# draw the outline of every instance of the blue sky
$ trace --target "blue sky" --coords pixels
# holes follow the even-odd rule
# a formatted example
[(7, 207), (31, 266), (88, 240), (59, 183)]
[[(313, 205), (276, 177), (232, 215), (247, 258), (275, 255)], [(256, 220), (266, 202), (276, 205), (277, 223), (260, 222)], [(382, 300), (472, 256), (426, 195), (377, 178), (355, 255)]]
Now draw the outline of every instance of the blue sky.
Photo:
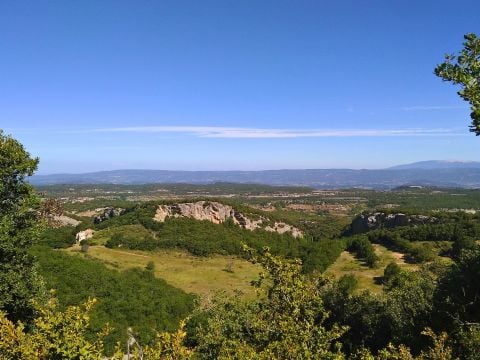
[(332, 0), (328, 1), (275, 0), (241, 1), (106, 1), (0, 1), (0, 128), (19, 139), (31, 153), (41, 159), (39, 173), (76, 172), (129, 168), (176, 169), (196, 170), (310, 168), (378, 168), (427, 159), (479, 160), (480, 140), (468, 132), (469, 112), (468, 105), (459, 99), (453, 86), (435, 77), (432, 70), (445, 53), (460, 50), (465, 32), (480, 32), (480, 1), (415, 0), (391, 1)]

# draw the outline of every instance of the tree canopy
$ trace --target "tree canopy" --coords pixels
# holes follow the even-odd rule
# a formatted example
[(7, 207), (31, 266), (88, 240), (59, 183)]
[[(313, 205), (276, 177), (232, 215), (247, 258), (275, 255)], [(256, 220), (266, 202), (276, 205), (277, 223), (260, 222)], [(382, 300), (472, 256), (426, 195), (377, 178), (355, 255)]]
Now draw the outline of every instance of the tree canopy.
[(20, 320), (29, 322), (34, 317), (35, 311), (31, 299), (40, 299), (43, 292), (42, 282), (37, 273), (34, 258), (29, 254), (28, 250), (39, 234), (39, 223), (37, 210), (39, 205), (39, 201), (32, 187), (26, 182), (25, 178), (33, 174), (37, 167), (38, 159), (31, 156), (18, 141), (0, 131), (0, 311), (4, 311), (8, 314), (8, 318), (14, 321)]
[(458, 55), (450, 54), (446, 54), (444, 62), (438, 65), (435, 69), (435, 74), (445, 81), (449, 81), (456, 85), (460, 85), (460, 89), (457, 94), (471, 105), (471, 115), (472, 122), (470, 126), (470, 131), (475, 133), (477, 136), (480, 135), (480, 39), (474, 33), (469, 33), (464, 36), (465, 42), (463, 43), (464, 47)]

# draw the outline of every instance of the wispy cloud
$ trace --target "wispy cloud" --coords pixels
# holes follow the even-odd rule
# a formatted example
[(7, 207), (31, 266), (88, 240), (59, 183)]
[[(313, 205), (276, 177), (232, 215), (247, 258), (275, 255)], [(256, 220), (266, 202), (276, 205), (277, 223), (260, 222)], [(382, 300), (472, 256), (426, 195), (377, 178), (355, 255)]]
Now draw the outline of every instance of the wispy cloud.
[(401, 109), (404, 111), (429, 111), (442, 110), (463, 109), (465, 108), (465, 106), (451, 105), (419, 105), (417, 106), (412, 106), (402, 107)]
[(196, 137), (207, 138), (305, 138), (309, 137), (313, 138), (330, 137), (388, 137), (411, 136), (443, 136), (462, 135), (450, 129), (436, 128), (438, 129), (423, 129), (419, 128), (415, 129), (285, 129), (263, 128), (227, 127), (203, 126), (138, 126), (136, 127), (124, 127), (95, 129), (94, 132), (119, 132), (142, 133), (181, 133)]

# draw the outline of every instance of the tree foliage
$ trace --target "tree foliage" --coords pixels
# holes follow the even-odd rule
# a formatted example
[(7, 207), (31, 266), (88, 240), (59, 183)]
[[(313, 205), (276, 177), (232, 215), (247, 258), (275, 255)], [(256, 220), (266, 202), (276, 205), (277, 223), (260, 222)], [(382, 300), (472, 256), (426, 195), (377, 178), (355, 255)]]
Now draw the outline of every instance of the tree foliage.
[(36, 270), (35, 261), (27, 251), (38, 237), (39, 231), (38, 215), (36, 211), (39, 201), (32, 188), (26, 181), (26, 177), (32, 175), (37, 167), (38, 159), (32, 158), (19, 142), (9, 136), (5, 136), (0, 129), (0, 310), (6, 312), (8, 318), (13, 321), (21, 320), (26, 321), (32, 320), (36, 312), (30, 300), (44, 296), (42, 282)]
[(62, 226), (53, 228), (49, 227), (44, 230), (40, 235), (38, 242), (38, 244), (47, 246), (53, 248), (57, 249), (62, 248), (67, 248), (73, 245), (76, 241), (75, 234), (76, 236), (76, 229), (70, 226)]
[(21, 360), (79, 359), (86, 360), (102, 359), (103, 351), (102, 337), (108, 332), (108, 327), (99, 333), (95, 340), (91, 341), (87, 340), (86, 335), (89, 319), (89, 313), (96, 300), (89, 300), (82, 306), (71, 306), (63, 312), (58, 311), (55, 300), (50, 300), (46, 307), (39, 307), (39, 316), (35, 319), (32, 331), (26, 333), (24, 325), (20, 322), (15, 324), (6, 318), (4, 313), (0, 313), (0, 359)]
[(440, 77), (445, 81), (449, 81), (456, 85), (460, 85), (459, 96), (470, 104), (471, 110), (471, 118), (472, 122), (470, 126), (470, 131), (475, 133), (477, 136), (480, 135), (480, 39), (474, 33), (469, 33), (464, 36), (465, 41), (463, 44), (464, 47), (458, 55), (449, 54), (445, 56), (445, 62), (438, 65), (435, 69), (435, 74)]
[[(58, 309), (56, 301), (51, 299), (45, 306), (38, 308), (39, 316), (35, 319), (33, 331), (27, 332), (23, 323), (20, 322), (16, 324), (7, 319), (4, 313), (0, 313), (0, 358), (11, 360), (96, 360), (107, 359), (104, 354), (103, 340), (112, 329), (107, 325), (90, 340), (88, 335), (91, 311), (96, 300), (90, 299), (80, 306), (71, 306), (62, 311)], [(143, 352), (145, 360), (186, 360), (191, 358), (192, 351), (183, 345), (183, 341), (186, 335), (181, 321), (180, 327), (175, 333), (163, 332), (157, 333), (155, 343), (144, 346)], [(119, 343), (113, 356), (108, 358), (112, 360), (124, 360), (125, 348)], [(139, 359), (138, 352), (133, 351), (131, 359)]]
[(58, 219), (58, 217), (63, 215), (64, 209), (62, 202), (58, 199), (54, 198), (45, 198), (41, 203), (39, 211), (39, 215), (42, 220), (46, 221), (47, 225), (54, 228), (63, 226)]
[(366, 237), (362, 236), (355, 236), (357, 237), (350, 238), (348, 242), (347, 249), (352, 252), (355, 253), (358, 258), (363, 259), (368, 266), (374, 268), (379, 259), (379, 257), (375, 254), (375, 250), (370, 241)]
[[(142, 343), (144, 358), (149, 360), (224, 359), (356, 359), (366, 360), (409, 359), (428, 360), (476, 359), (479, 334), (474, 328), (463, 329), (460, 334), (450, 337), (444, 332), (431, 330), (428, 325), (431, 303), (430, 298), (434, 281), (424, 274), (398, 273), (406, 278), (388, 291), (383, 298), (366, 293), (355, 295), (349, 294), (347, 288), (320, 276), (305, 275), (297, 262), (288, 262), (272, 255), (267, 250), (261, 255), (249, 250), (250, 260), (261, 264), (263, 271), (253, 285), (257, 287), (259, 295), (255, 301), (243, 301), (239, 297), (229, 298), (218, 296), (192, 314), (185, 328), (182, 321), (178, 330), (172, 333), (158, 333), (153, 342)], [(92, 303), (88, 301), (84, 307), (70, 307), (60, 312), (51, 301), (47, 307), (41, 307), (32, 330), (27, 331), (22, 323), (15, 324), (0, 314), (0, 357), (10, 359), (100, 359), (104, 355), (103, 339), (109, 329), (103, 327), (92, 337), (88, 336), (91, 307)], [(111, 360), (122, 359), (126, 350), (124, 344), (119, 343)], [(133, 351), (131, 359), (140, 359), (139, 352)], [(409, 350), (416, 340), (420, 343), (418, 347)]]
[(259, 257), (249, 250), (252, 262), (261, 264), (264, 270), (254, 284), (260, 292), (257, 301), (244, 303), (239, 299), (218, 299), (202, 314), (206, 320), (204, 325), (200, 327), (196, 336), (198, 343), (196, 350), (200, 358), (207, 359), (217, 358), (222, 359), (342, 359), (343, 355), (340, 350), (340, 344), (336, 341), (346, 329), (335, 324), (328, 328), (324, 324), (329, 315), (323, 305), (319, 284), (320, 278), (311, 278), (304, 275), (298, 262), (284, 262), (267, 251)]
[[(308, 272), (315, 270), (323, 271), (336, 260), (345, 247), (345, 243), (339, 239), (329, 239), (295, 238), (288, 234), (280, 234), (260, 229), (252, 231), (244, 229), (229, 222), (219, 224), (187, 218), (167, 218), (163, 224), (152, 220), (153, 214), (146, 208), (141, 206), (120, 216), (110, 219), (100, 224), (103, 229), (108, 229), (111, 235), (105, 245), (110, 248), (121, 247), (142, 250), (153, 250), (161, 248), (178, 248), (186, 250), (197, 256), (208, 256), (215, 253), (243, 256), (242, 244), (245, 244), (259, 251), (265, 246), (269, 247), (271, 252), (276, 255), (281, 255), (288, 258), (301, 258), (303, 262), (303, 271)], [(140, 224), (142, 228), (134, 232), (126, 230), (125, 226), (132, 224)], [(154, 223), (149, 224), (147, 219)]]
[(478, 247), (474, 249), (462, 251), (458, 259), (439, 281), (435, 296), (435, 300), (439, 319), (441, 319), (442, 323), (447, 325), (447, 329), (451, 329), (457, 326), (465, 326), (471, 324), (475, 324), (480, 327), (480, 250)]
[(193, 310), (194, 296), (186, 293), (168, 284), (164, 280), (155, 278), (152, 270), (140, 269), (132, 269), (122, 272), (108, 268), (101, 262), (94, 260), (66, 254), (46, 248), (36, 248), (35, 253), (40, 265), (40, 270), (48, 287), (56, 290), (56, 294), (61, 308), (80, 305), (90, 297), (96, 297), (97, 303), (90, 314), (90, 324), (86, 335), (91, 337), (102, 329), (105, 323), (109, 323), (112, 328), (108, 335), (104, 338), (106, 352), (111, 353), (117, 341), (124, 341), (126, 337), (126, 328), (132, 327), (139, 340), (144, 344), (150, 343), (155, 337), (156, 331), (167, 330), (172, 331), (176, 329), (180, 320), (185, 317)]

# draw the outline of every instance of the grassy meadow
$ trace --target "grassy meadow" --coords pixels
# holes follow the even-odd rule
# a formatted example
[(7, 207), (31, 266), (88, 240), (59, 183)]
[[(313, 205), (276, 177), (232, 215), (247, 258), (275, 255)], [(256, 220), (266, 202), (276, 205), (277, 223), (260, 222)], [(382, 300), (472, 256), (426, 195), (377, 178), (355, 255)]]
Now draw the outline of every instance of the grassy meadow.
[(214, 255), (207, 257), (194, 256), (185, 251), (173, 250), (141, 251), (122, 249), (111, 249), (101, 246), (90, 246), (87, 253), (82, 253), (78, 247), (73, 247), (63, 251), (73, 254), (79, 254), (85, 257), (91, 257), (101, 260), (109, 267), (121, 270), (136, 268), (145, 268), (149, 262), (154, 262), (154, 273), (157, 278), (163, 279), (172, 286), (179, 288), (188, 293), (193, 293), (207, 298), (217, 291), (225, 291), (229, 293), (239, 290), (247, 297), (255, 296), (254, 288), (250, 285), (250, 281), (256, 278), (260, 270), (258, 266), (252, 264), (247, 261), (234, 256)]
[(369, 290), (377, 293), (382, 291), (382, 286), (379, 280), (382, 278), (385, 267), (390, 263), (395, 262), (403, 268), (410, 270), (414, 270), (418, 268), (418, 265), (405, 262), (404, 258), (404, 254), (397, 252), (391, 251), (383, 246), (377, 244), (373, 244), (376, 254), (379, 258), (379, 260), (374, 268), (368, 267), (363, 260), (358, 259), (348, 251), (343, 251), (337, 260), (326, 270), (326, 274), (332, 275), (336, 278), (339, 278), (344, 275), (352, 275), (356, 277), (358, 281), (358, 285), (357, 289), (360, 291), (365, 290)]

